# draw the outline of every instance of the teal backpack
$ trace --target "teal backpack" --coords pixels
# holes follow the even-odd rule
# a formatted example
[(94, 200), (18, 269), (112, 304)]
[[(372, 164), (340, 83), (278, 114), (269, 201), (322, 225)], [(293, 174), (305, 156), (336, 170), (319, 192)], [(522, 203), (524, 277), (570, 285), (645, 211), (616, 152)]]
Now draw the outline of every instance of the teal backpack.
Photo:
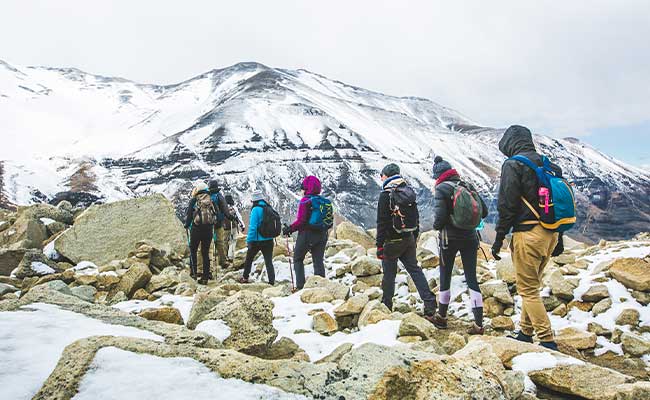
[(535, 171), (538, 179), (538, 192), (539, 200), (538, 204), (532, 205), (522, 196), (522, 200), (535, 216), (539, 220), (532, 223), (538, 223), (546, 229), (558, 232), (563, 232), (573, 227), (576, 221), (576, 205), (573, 190), (568, 181), (560, 176), (551, 168), (551, 164), (547, 157), (542, 155), (543, 165), (539, 166), (523, 155), (517, 155), (510, 158), (522, 163)]
[(316, 195), (310, 196), (311, 204), (311, 215), (308, 223), (310, 227), (316, 230), (326, 230), (332, 228), (334, 221), (334, 209), (331, 201), (321, 196)]

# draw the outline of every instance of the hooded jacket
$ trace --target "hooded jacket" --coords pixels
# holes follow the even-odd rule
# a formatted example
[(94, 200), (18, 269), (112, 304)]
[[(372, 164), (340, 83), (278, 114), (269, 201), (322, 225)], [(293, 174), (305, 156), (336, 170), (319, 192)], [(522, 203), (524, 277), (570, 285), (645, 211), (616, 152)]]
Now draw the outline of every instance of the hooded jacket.
[(290, 226), (290, 231), (293, 232), (297, 231), (302, 232), (309, 229), (309, 225), (308, 225), (311, 214), (312, 203), (311, 198), (321, 193), (322, 188), (320, 180), (314, 176), (307, 176), (302, 183), (302, 187), (304, 191), (304, 195), (299, 202), (296, 219)]
[(263, 221), (264, 207), (268, 204), (263, 200), (259, 200), (254, 202), (250, 213), (249, 225), (249, 229), (247, 235), (247, 243), (263, 241), (273, 240), (273, 238), (267, 238), (261, 235), (258, 230)]
[[(455, 169), (450, 169), (445, 172), (437, 179), (435, 188), (434, 201), (434, 229), (440, 231), (446, 228), (448, 240), (477, 240), (478, 238), (475, 230), (465, 230), (455, 227), (451, 222), (450, 217), (453, 210), (453, 206), (452, 199), (455, 189), (453, 185), (445, 182), (457, 183), (461, 181), (460, 177)], [(480, 218), (487, 218), (488, 210), (482, 198), (480, 198), (483, 208), (483, 214)]]
[[(498, 199), (498, 221), (496, 225), (497, 239), (502, 239), (511, 229), (516, 232), (531, 230), (535, 225), (521, 223), (525, 221), (536, 221), (537, 219), (523, 202), (521, 198), (523, 197), (531, 204), (538, 203), (538, 181), (535, 171), (518, 161), (507, 159), (502, 166)], [(502, 153), (509, 158), (519, 154), (525, 156), (541, 167), (543, 158), (537, 153), (530, 130), (522, 126), (514, 125), (507, 129), (499, 143), (499, 148)], [(551, 162), (551, 166), (560, 176), (562, 172), (560, 167)]]
[[(390, 188), (401, 186), (406, 186), (407, 182), (399, 175), (393, 175), (384, 181), (382, 187), (382, 191), (379, 196), (377, 211), (377, 227), (376, 244), (377, 248), (383, 248), (386, 241), (404, 238), (413, 235), (416, 239), (419, 234), (419, 229), (413, 232), (397, 233), (393, 227), (390, 205)], [(416, 217), (419, 225), (419, 213)], [(417, 207), (415, 212), (418, 212)]]

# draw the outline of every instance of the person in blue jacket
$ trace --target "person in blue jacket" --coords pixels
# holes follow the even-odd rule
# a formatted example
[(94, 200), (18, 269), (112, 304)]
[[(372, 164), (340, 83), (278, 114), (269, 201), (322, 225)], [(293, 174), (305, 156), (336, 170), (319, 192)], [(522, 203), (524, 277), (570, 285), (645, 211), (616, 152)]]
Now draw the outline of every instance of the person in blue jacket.
[(272, 260), (273, 256), (274, 242), (273, 238), (267, 238), (261, 235), (258, 230), (262, 222), (263, 218), (264, 208), (267, 204), (264, 200), (263, 195), (261, 191), (255, 191), (252, 195), (251, 199), (252, 203), (252, 208), (250, 213), (249, 228), (247, 236), (247, 252), (243, 274), (239, 281), (242, 283), (249, 283), (249, 278), (252, 266), (252, 263), (259, 252), (262, 252), (265, 262), (269, 282), (272, 286), (275, 282), (275, 273)]

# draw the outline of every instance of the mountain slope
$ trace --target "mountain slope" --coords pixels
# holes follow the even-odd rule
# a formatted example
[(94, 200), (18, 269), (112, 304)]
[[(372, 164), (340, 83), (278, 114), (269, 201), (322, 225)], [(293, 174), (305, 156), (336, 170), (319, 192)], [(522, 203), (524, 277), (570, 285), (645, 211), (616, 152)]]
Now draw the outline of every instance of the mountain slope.
[[(307, 71), (275, 69), (256, 63), (241, 63), (228, 68), (211, 71), (181, 83), (167, 86), (145, 85), (118, 78), (106, 78), (77, 70), (34, 67), (18, 68), (0, 62), (0, 113), (5, 134), (0, 159), (4, 159), (4, 191), (9, 201), (16, 204), (50, 200), (59, 191), (87, 192), (109, 201), (154, 192), (164, 192), (182, 208), (192, 179), (218, 177), (244, 200), (253, 189), (263, 189), (285, 215), (294, 209), (301, 178), (309, 172), (320, 176), (342, 215), (369, 228), (374, 225), (374, 206), (379, 188), (378, 172), (388, 161), (396, 161), (419, 191), (424, 227), (430, 227), (432, 202), (430, 168), (433, 157), (440, 154), (481, 189), (488, 199), (493, 199), (503, 158), (496, 145), (503, 131), (482, 127), (457, 112), (425, 99), (392, 97), (337, 82)], [(650, 174), (613, 159), (574, 139), (554, 139), (539, 135), (537, 143), (541, 150), (555, 158), (575, 183), (581, 204), (581, 222), (576, 233), (593, 238), (624, 238), (650, 226)]]

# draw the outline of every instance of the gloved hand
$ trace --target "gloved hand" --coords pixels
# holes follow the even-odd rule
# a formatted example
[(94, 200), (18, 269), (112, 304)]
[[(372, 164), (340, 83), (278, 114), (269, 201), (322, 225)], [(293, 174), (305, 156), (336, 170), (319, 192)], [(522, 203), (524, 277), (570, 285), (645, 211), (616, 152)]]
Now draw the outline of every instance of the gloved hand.
[(385, 259), (384, 251), (384, 247), (377, 247), (377, 252), (376, 250), (377, 258), (382, 260)]
[(563, 237), (561, 233), (558, 238), (558, 241), (556, 246), (552, 253), (552, 256), (555, 257), (561, 255), (564, 251), (563, 241)]
[(499, 255), (501, 249), (503, 245), (504, 238), (505, 237), (497, 233), (497, 236), (492, 246), (491, 252), (496, 261), (501, 260), (501, 258)]
[(290, 226), (286, 224), (284, 224), (282, 230), (282, 234), (287, 237), (288, 237), (292, 234)]
[(241, 232), (244, 232), (245, 230), (246, 229), (244, 224), (241, 224), (239, 227)]

